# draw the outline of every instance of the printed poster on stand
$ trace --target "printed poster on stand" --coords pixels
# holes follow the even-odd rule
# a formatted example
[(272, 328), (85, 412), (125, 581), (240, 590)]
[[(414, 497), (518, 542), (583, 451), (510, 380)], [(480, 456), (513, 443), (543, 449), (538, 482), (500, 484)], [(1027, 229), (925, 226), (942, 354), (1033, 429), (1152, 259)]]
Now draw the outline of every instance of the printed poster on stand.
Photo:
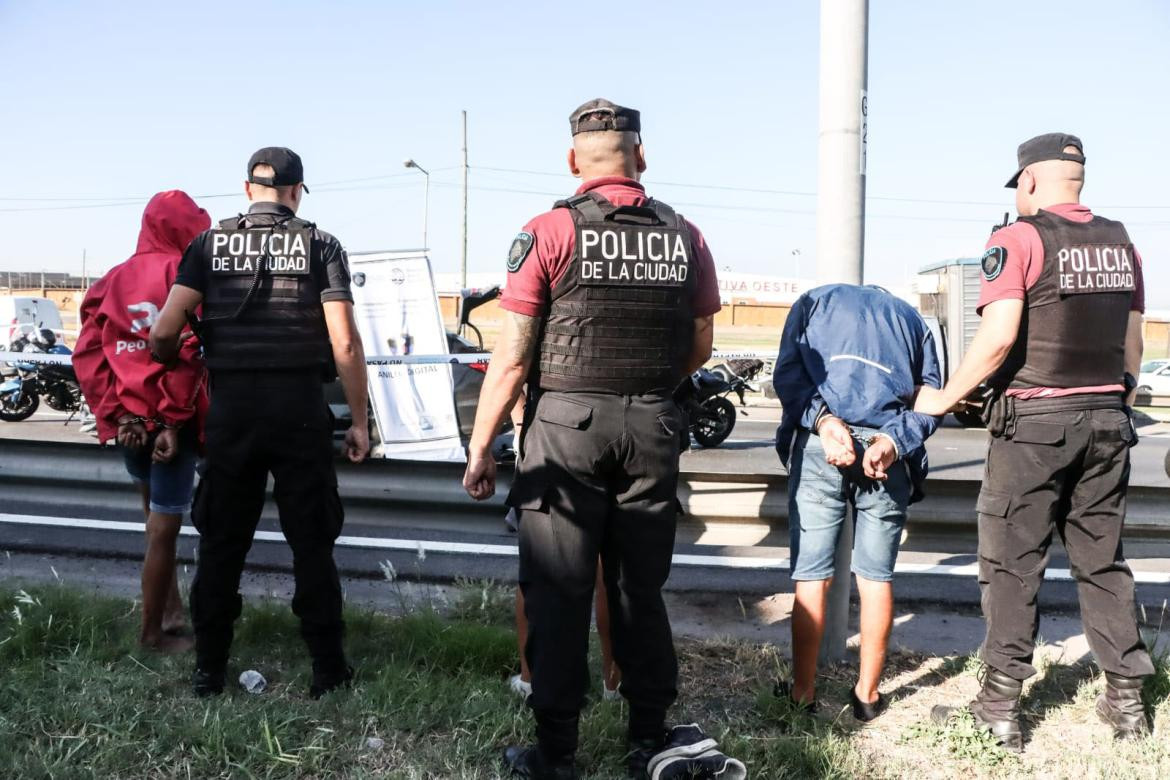
[[(349, 255), (357, 324), (367, 356), (447, 355), (449, 349), (441, 316), (429, 259), (418, 252), (376, 252)], [(371, 406), (381, 443), (381, 457), (397, 459), (465, 462), (455, 407), (451, 366), (444, 363), (368, 366)]]

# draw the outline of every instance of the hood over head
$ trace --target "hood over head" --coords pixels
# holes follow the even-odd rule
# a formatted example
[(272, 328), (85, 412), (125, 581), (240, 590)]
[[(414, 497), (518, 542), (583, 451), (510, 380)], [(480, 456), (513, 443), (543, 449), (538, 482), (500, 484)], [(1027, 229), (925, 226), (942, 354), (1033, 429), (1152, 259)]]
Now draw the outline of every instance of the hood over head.
[(145, 208), (136, 253), (182, 253), (194, 237), (210, 227), (211, 221), (208, 213), (197, 205), (193, 199), (181, 190), (172, 190), (159, 193), (152, 197)]

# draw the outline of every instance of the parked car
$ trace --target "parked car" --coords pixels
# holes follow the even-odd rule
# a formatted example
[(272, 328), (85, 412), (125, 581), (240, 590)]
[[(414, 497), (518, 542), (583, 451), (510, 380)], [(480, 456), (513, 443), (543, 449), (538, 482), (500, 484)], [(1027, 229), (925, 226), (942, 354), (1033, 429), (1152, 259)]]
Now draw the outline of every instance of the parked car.
[(1150, 396), (1170, 396), (1170, 359), (1158, 359), (1147, 361), (1141, 364), (1138, 380), (1138, 398), (1148, 403)]
[[(453, 395), (461, 439), (465, 447), (469, 441), (473, 429), (480, 392), (487, 369), (487, 363), (451, 364)], [(496, 286), (482, 290), (463, 290), (458, 332), (446, 332), (449, 354), (471, 354), (484, 352), (483, 339), (480, 330), (468, 320), (473, 310), (500, 296), (500, 288)], [(334, 442), (340, 446), (344, 441), (344, 435), (353, 421), (340, 382), (336, 381), (326, 386), (326, 399), (335, 417)], [(377, 431), (371, 413), (370, 417), (371, 445), (379, 443)], [(511, 430), (511, 421), (506, 421), (503, 431)]]

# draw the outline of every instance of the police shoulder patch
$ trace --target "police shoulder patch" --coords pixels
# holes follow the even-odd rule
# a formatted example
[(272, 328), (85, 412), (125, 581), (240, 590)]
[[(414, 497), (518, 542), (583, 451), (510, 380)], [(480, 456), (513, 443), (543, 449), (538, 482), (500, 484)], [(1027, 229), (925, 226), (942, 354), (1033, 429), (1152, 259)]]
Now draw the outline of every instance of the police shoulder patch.
[(981, 260), (982, 272), (985, 280), (989, 282), (994, 281), (1002, 272), (1007, 260), (1007, 251), (1005, 247), (1001, 246), (993, 246), (986, 250)]
[(534, 243), (534, 235), (528, 232), (520, 232), (513, 241), (508, 254), (507, 265), (508, 272), (514, 272), (518, 271), (531, 249)]

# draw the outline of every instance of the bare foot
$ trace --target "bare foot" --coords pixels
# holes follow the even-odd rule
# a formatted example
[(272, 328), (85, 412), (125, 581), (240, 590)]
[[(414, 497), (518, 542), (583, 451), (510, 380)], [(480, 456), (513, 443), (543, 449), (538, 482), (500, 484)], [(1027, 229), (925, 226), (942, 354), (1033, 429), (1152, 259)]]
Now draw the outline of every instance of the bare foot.
[(610, 691), (616, 691), (621, 683), (621, 670), (615, 663), (611, 663), (608, 667), (603, 667), (603, 679), (606, 689)]
[(184, 637), (192, 637), (193, 631), (189, 624), (184, 620), (170, 621), (164, 620), (162, 624), (163, 633), (171, 636)]
[(191, 650), (195, 642), (190, 638), (162, 633), (156, 636), (143, 636), (139, 642), (140, 646), (146, 649), (165, 654), (180, 654)]
[(190, 636), (191, 629), (187, 621), (185, 612), (180, 609), (173, 613), (167, 613), (162, 620), (162, 631), (167, 634), (174, 636)]

